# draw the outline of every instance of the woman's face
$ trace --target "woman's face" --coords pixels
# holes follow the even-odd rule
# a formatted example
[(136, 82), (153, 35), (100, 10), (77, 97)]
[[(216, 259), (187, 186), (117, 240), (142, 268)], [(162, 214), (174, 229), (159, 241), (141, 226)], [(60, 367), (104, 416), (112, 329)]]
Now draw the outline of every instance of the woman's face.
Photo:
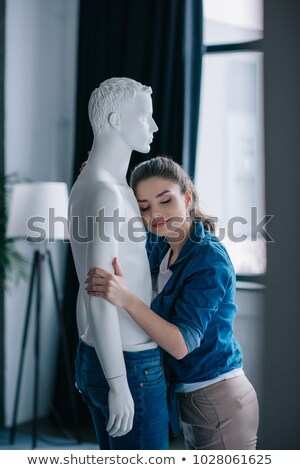
[(161, 177), (150, 177), (149, 179), (141, 181), (136, 188), (135, 193), (143, 219), (147, 229), (151, 232), (179, 242), (181, 241), (181, 236), (185, 236), (190, 227), (191, 223), (188, 217), (188, 209), (192, 202), (192, 195), (190, 189), (183, 194), (178, 184), (168, 179)]

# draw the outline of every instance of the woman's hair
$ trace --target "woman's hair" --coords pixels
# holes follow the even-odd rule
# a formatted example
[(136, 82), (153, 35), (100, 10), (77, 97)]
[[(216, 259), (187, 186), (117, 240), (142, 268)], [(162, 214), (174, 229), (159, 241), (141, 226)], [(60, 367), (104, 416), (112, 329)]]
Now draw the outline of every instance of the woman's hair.
[(213, 218), (206, 215), (200, 210), (199, 205), (197, 192), (191, 179), (181, 166), (172, 160), (172, 158), (164, 156), (157, 156), (136, 166), (132, 172), (130, 178), (130, 185), (134, 192), (140, 182), (148, 179), (152, 177), (159, 177), (164, 178), (176, 183), (180, 187), (182, 194), (185, 194), (188, 189), (190, 189), (192, 194), (192, 203), (189, 210), (190, 210), (189, 214), (192, 220), (192, 221), (201, 220), (205, 229), (215, 234), (215, 221)]

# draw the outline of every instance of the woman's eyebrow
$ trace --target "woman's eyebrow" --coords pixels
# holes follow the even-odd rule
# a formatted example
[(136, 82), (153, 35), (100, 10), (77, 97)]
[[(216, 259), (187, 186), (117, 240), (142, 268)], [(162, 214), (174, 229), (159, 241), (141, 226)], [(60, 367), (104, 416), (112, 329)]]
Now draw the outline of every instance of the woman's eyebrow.
[(155, 197), (157, 198), (165, 194), (166, 193), (171, 192), (168, 190), (166, 190), (160, 193), (156, 196)]
[[(155, 196), (155, 198), (159, 198), (160, 197), (166, 193), (171, 192), (168, 190), (166, 190), (162, 192)], [(147, 202), (149, 201), (145, 199), (141, 200), (143, 199), (137, 199), (137, 201), (141, 203), (146, 202)]]

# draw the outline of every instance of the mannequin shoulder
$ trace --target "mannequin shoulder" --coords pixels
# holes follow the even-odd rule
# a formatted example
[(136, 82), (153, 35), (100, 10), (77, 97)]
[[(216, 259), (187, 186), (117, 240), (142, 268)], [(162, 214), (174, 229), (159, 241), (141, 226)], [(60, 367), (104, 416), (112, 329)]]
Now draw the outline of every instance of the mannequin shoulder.
[(88, 187), (86, 194), (81, 195), (85, 201), (85, 206), (90, 208), (91, 212), (98, 211), (102, 209), (108, 214), (113, 213), (116, 209), (120, 210), (123, 206), (125, 201), (120, 190), (118, 186), (113, 184), (109, 182), (98, 182)]
[(95, 196), (108, 196), (115, 199), (120, 198), (121, 198), (121, 194), (119, 186), (111, 182), (101, 181), (97, 181), (89, 186), (88, 189), (89, 194)]
[(117, 185), (109, 181), (94, 181), (90, 179), (87, 181), (77, 181), (74, 185), (70, 194), (69, 205), (69, 212), (75, 214), (88, 216), (89, 215), (93, 216), (102, 211), (109, 216), (114, 215), (116, 210), (122, 216), (124, 215), (130, 198), (133, 198), (131, 188), (127, 188), (131, 191), (124, 191), (123, 187)]

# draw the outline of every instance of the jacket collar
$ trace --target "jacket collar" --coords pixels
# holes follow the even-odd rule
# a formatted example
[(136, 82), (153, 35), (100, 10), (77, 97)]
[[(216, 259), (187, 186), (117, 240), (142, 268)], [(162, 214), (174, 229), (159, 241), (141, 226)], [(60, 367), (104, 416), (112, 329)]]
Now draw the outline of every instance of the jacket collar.
[[(188, 255), (194, 244), (199, 242), (205, 237), (205, 233), (202, 221), (196, 220), (192, 231), (189, 237), (185, 243), (180, 251), (179, 255), (175, 262), (171, 265), (169, 269), (173, 272), (176, 268), (179, 263)], [(155, 263), (152, 267), (151, 272), (158, 272), (160, 264), (165, 255), (170, 247), (169, 243), (167, 242), (166, 238), (161, 238), (157, 246), (159, 253)]]
[(201, 241), (202, 237), (203, 239), (205, 235), (203, 224), (201, 220), (196, 220), (194, 224), (194, 227), (189, 237), (181, 249), (179, 254), (175, 262), (171, 265), (169, 269), (172, 271), (175, 269), (176, 265), (180, 263), (189, 253), (195, 244)]

